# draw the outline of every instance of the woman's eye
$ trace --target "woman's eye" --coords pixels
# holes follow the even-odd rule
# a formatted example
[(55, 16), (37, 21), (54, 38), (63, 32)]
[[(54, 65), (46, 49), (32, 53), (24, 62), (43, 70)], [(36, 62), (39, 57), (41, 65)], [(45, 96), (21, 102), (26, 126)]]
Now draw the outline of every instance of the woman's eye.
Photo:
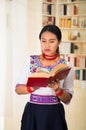
[(41, 42), (45, 42), (47, 41), (43, 41)]
[(54, 41), (50, 41), (50, 43), (54, 43)]

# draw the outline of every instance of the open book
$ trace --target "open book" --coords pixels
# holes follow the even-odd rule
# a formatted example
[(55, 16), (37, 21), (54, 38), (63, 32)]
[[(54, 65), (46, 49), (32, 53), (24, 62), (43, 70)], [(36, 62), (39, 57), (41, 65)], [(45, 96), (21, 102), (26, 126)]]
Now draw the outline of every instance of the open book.
[(71, 67), (66, 64), (60, 63), (62, 64), (59, 64), (53, 68), (53, 70), (49, 72), (47, 69), (43, 68), (38, 68), (38, 71), (34, 73), (31, 74), (29, 78), (28, 76), (27, 85), (27, 86), (31, 86), (30, 87), (32, 86), (35, 87), (46, 87), (52, 80), (56, 80), (57, 79), (61, 80), (65, 78), (66, 78), (66, 77), (68, 74), (71, 68)]

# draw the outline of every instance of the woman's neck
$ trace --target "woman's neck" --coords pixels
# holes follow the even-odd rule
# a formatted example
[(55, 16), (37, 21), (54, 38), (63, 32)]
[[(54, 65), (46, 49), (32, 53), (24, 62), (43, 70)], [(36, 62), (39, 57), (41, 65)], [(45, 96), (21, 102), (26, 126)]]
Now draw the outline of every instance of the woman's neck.
[(58, 56), (58, 54), (57, 53), (50, 56), (45, 54), (44, 52), (42, 55), (42, 56), (44, 59), (49, 60), (55, 60)]

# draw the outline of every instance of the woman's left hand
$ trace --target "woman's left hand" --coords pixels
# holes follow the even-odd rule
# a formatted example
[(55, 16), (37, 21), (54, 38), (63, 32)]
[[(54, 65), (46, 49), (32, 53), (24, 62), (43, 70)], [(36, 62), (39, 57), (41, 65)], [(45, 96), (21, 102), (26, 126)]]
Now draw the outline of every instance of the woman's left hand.
[(52, 88), (56, 93), (59, 89), (60, 85), (60, 84), (59, 80), (53, 80), (49, 83), (51, 84), (48, 84), (48, 87)]

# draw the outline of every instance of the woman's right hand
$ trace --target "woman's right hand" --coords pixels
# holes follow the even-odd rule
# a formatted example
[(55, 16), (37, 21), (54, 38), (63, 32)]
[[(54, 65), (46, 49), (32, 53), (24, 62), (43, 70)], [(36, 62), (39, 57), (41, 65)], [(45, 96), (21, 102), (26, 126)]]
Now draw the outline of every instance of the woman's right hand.
[(38, 87), (30, 87), (30, 90), (29, 88), (28, 90), (29, 87), (25, 86), (27, 85), (18, 84), (15, 89), (16, 93), (19, 94), (28, 94), (29, 93), (29, 89), (31, 92), (32, 92), (38, 89)]

